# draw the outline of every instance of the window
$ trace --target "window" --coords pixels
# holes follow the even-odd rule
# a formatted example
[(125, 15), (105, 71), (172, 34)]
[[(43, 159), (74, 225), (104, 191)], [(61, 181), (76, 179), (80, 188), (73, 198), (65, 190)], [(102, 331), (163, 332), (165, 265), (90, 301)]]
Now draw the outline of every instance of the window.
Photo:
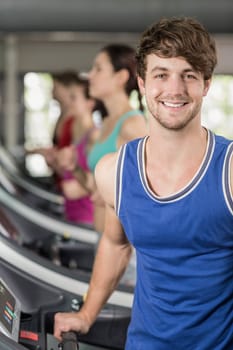
[[(30, 72), (24, 75), (24, 93), (25, 115), (25, 126), (24, 124), (25, 142), (24, 147), (28, 150), (32, 150), (39, 147), (47, 147), (52, 145), (53, 132), (60, 113), (60, 108), (57, 102), (52, 97), (52, 93), (53, 83), (51, 75), (46, 73), (38, 73)], [(26, 168), (32, 176), (46, 176), (51, 174), (51, 172), (42, 156), (38, 154), (26, 156)]]
[(202, 115), (202, 123), (207, 127), (218, 134), (224, 136), (228, 138), (233, 139), (233, 76), (229, 75), (215, 75), (213, 78), (210, 89), (207, 95), (204, 99)]

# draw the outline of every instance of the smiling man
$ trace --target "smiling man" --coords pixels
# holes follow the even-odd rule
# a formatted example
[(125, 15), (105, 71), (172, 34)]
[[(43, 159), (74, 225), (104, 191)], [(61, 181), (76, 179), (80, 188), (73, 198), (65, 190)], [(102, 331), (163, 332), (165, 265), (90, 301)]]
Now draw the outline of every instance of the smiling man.
[(96, 178), (99, 189), (106, 202), (106, 213), (105, 230), (100, 243), (92, 278), (86, 301), (81, 311), (77, 314), (57, 314), (55, 318), (55, 336), (60, 337), (61, 332), (71, 329), (87, 333), (99, 311), (116, 286), (126, 266), (130, 253), (130, 244), (134, 245), (137, 255), (137, 276), (131, 322), (128, 330), (126, 350), (146, 350), (233, 350), (233, 200), (232, 143), (201, 126), (201, 109), (203, 98), (207, 94), (217, 60), (214, 40), (200, 23), (191, 18), (161, 19), (143, 33), (137, 52), (138, 80), (140, 91), (145, 95), (149, 116), (149, 136), (132, 141), (123, 146), (117, 154), (110, 154), (100, 161), (96, 170)]

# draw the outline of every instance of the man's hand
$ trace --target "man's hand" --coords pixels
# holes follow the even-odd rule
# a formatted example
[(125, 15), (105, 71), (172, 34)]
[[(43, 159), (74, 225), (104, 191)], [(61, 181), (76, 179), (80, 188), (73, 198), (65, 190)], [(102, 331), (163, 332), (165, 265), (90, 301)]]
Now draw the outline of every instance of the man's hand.
[(89, 331), (90, 325), (84, 316), (81, 312), (76, 313), (72, 312), (68, 313), (59, 313), (55, 314), (54, 321), (54, 337), (56, 337), (60, 342), (62, 339), (61, 334), (64, 332), (73, 331), (79, 333), (85, 334)]

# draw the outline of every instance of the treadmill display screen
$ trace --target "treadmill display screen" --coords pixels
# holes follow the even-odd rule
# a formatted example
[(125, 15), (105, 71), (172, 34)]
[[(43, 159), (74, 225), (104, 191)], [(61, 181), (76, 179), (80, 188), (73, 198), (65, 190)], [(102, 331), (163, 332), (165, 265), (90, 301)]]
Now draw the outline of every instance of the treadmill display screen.
[(14, 296), (2, 281), (0, 278), (0, 331), (14, 339), (16, 339), (18, 335), (19, 317), (19, 307), (18, 302)]

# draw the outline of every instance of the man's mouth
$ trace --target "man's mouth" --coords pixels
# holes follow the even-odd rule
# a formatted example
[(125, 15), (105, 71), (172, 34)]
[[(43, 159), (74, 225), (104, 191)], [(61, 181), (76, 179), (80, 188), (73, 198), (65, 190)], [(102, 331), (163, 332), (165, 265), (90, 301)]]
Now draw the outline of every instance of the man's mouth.
[(181, 102), (177, 103), (179, 102), (176, 103), (172, 102), (168, 102), (162, 101), (162, 105), (163, 104), (168, 107), (177, 108), (183, 107), (186, 103), (187, 105), (187, 102)]

